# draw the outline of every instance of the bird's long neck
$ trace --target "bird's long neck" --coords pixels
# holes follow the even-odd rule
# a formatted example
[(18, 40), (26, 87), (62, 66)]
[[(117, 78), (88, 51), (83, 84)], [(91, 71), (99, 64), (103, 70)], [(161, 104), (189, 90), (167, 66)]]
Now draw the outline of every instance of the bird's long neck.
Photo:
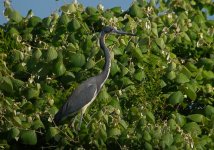
[(105, 45), (105, 33), (103, 32), (101, 32), (100, 39), (100, 46), (103, 51), (104, 51), (105, 59), (105, 63), (104, 68), (101, 74), (103, 78), (104, 82), (108, 77), (110, 72), (111, 62), (111, 58), (109, 50)]

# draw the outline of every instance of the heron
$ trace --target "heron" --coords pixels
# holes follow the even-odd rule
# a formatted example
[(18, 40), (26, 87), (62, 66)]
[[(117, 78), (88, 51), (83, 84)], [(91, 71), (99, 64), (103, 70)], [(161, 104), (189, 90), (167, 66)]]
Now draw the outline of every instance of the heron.
[(68, 99), (64, 104), (59, 110), (54, 117), (54, 123), (57, 125), (63, 120), (69, 116), (75, 114), (80, 111), (81, 112), (81, 116), (79, 124), (79, 129), (80, 129), (82, 121), (83, 115), (88, 106), (94, 101), (108, 77), (110, 72), (111, 62), (111, 58), (109, 49), (106, 47), (105, 42), (105, 38), (106, 34), (113, 33), (124, 35), (136, 36), (132, 33), (128, 33), (123, 31), (117, 30), (113, 27), (109, 26), (105, 26), (102, 30), (100, 34), (99, 41), (100, 46), (104, 53), (105, 59), (105, 63), (103, 69), (103, 71), (99, 74), (84, 81), (78, 86), (68, 98)]

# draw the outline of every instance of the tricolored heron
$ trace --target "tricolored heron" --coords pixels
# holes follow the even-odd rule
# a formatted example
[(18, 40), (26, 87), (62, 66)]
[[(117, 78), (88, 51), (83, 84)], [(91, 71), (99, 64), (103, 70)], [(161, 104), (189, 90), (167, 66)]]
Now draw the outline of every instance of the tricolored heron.
[(79, 111), (81, 111), (81, 117), (79, 127), (80, 128), (82, 121), (83, 115), (86, 109), (94, 100), (100, 91), (103, 85), (109, 76), (111, 64), (111, 60), (110, 53), (108, 49), (105, 45), (105, 35), (109, 33), (115, 33), (124, 35), (128, 35), (135, 36), (135, 34), (125, 32), (117, 30), (112, 27), (108, 26), (103, 28), (100, 35), (99, 41), (101, 49), (104, 51), (105, 59), (105, 63), (104, 68), (102, 72), (96, 76), (90, 78), (85, 81), (77, 87), (69, 97), (67, 101), (60, 109), (57, 113), (54, 118), (54, 123), (59, 124), (62, 119), (67, 117)]

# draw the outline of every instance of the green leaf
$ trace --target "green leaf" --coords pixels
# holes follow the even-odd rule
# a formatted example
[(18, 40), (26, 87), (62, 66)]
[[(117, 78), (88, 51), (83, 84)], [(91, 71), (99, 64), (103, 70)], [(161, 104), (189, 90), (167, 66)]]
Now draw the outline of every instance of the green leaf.
[(167, 134), (163, 135), (162, 139), (162, 143), (167, 146), (173, 145), (172, 144), (174, 140), (173, 137), (173, 135), (169, 133), (165, 133)]
[(92, 7), (87, 7), (85, 10), (87, 14), (91, 16), (92, 15), (96, 14), (97, 10), (96, 8)]
[(168, 119), (168, 126), (169, 126), (171, 130), (175, 130), (177, 127), (176, 121), (174, 119), (170, 119), (169, 121)]
[(81, 26), (81, 25), (77, 19), (73, 19), (68, 23), (67, 28), (69, 32), (72, 32), (77, 31)]
[(207, 105), (205, 109), (205, 112), (206, 116), (211, 117), (213, 114), (214, 116), (214, 107), (210, 105)]
[(27, 91), (27, 99), (31, 99), (39, 97), (40, 91), (34, 88), (29, 88)]
[(47, 61), (49, 62), (57, 58), (58, 56), (58, 54), (55, 48), (54, 47), (50, 47), (47, 52)]
[(128, 128), (128, 123), (127, 125), (126, 121), (122, 120), (120, 120), (120, 126), (121, 124), (123, 128), (126, 129)]
[(141, 81), (144, 79), (145, 79), (146, 76), (144, 71), (142, 70), (140, 70), (136, 72), (134, 76), (136, 80)]
[(191, 42), (191, 40), (187, 34), (186, 32), (182, 32), (181, 35), (187, 42)]
[(4, 14), (4, 16), (9, 17), (10, 15), (11, 13), (12, 15), (13, 10), (10, 6), (9, 7), (5, 7)]
[(58, 60), (55, 65), (54, 68), (53, 72), (57, 75), (55, 76), (62, 76), (66, 71), (66, 69), (62, 60)]
[(68, 22), (69, 22), (69, 18), (67, 14), (62, 14), (59, 19), (58, 24), (61, 26), (67, 26)]
[(127, 77), (123, 77), (119, 80), (122, 81), (122, 85), (127, 86), (131, 84), (135, 84)]
[(13, 117), (13, 118), (16, 124), (18, 125), (22, 125), (22, 122), (20, 118), (16, 116)]
[(89, 59), (86, 64), (86, 68), (89, 69), (93, 68), (95, 65), (96, 64), (94, 60), (90, 59)]
[(197, 95), (195, 91), (191, 85), (192, 84), (186, 84), (181, 87), (181, 88), (184, 94), (186, 94), (190, 99), (194, 101), (197, 97)]
[(67, 4), (62, 6), (61, 8), (62, 12), (66, 13), (67, 14), (73, 13), (77, 11), (76, 8), (75, 4), (73, 3), (69, 4)]
[(143, 16), (143, 10), (141, 10), (141, 8), (136, 4), (138, 3), (134, 3), (129, 9), (129, 12), (131, 16), (136, 17), (142, 18)]
[(169, 98), (169, 103), (173, 105), (183, 102), (184, 97), (181, 91), (177, 91), (177, 92), (172, 93)]
[(121, 7), (112, 7), (114, 8), (109, 9), (117, 15), (121, 14), (122, 10)]
[(184, 130), (188, 132), (193, 136), (197, 136), (201, 134), (202, 132), (199, 125), (198, 124), (194, 122), (190, 122), (190, 123), (185, 124), (183, 128), (184, 128)]
[(206, 79), (209, 80), (214, 79), (214, 72), (210, 71), (203, 70), (202, 72), (202, 76)]
[(160, 80), (160, 87), (163, 88), (168, 85), (166, 83), (164, 80)]
[(21, 14), (17, 11), (13, 10), (9, 15), (9, 18), (14, 21), (18, 23), (22, 20), (22, 18)]
[(110, 105), (114, 107), (114, 108), (121, 109), (120, 104), (120, 102), (116, 99), (112, 99), (109, 103), (108, 105)]
[(11, 81), (12, 79), (13, 86), (15, 90), (20, 90), (18, 89), (24, 86), (24, 82), (23, 81), (18, 79), (12, 78)]
[(35, 120), (32, 125), (33, 129), (37, 130), (37, 129), (41, 128), (45, 128), (44, 125), (41, 120)]
[(204, 118), (204, 116), (200, 114), (191, 114), (193, 115), (188, 115), (187, 118), (195, 122), (202, 122)]
[(118, 63), (112, 62), (111, 67), (110, 73), (112, 77), (113, 76), (117, 73), (120, 72), (120, 69), (118, 65), (116, 64)]
[(146, 113), (146, 117), (149, 122), (151, 123), (155, 123), (155, 118), (152, 112), (148, 111)]
[(51, 21), (51, 16), (47, 17), (42, 20), (42, 22), (44, 26), (44, 27), (49, 28), (51, 24), (52, 20)]
[(152, 138), (150, 134), (146, 129), (143, 133), (143, 139), (146, 141), (151, 141)]
[(186, 66), (189, 70), (193, 72), (197, 72), (198, 70), (198, 69), (193, 63), (189, 62), (186, 64)]
[(166, 48), (165, 47), (165, 44), (163, 38), (157, 38), (155, 41), (158, 46), (162, 49)]
[(180, 114), (176, 112), (175, 115), (175, 120), (178, 125), (182, 127), (186, 122), (186, 117), (185, 116)]
[(40, 49), (36, 49), (33, 53), (33, 58), (38, 61), (42, 55), (42, 53)]
[(144, 144), (146, 150), (153, 150), (153, 148), (151, 144), (147, 142), (145, 142), (145, 146)]
[(13, 84), (10, 78), (8, 77), (1, 77), (0, 75), (0, 89), (8, 93), (12, 93), (13, 91)]
[(181, 73), (182, 73), (188, 78), (189, 78), (193, 75), (192, 74), (189, 70), (189, 69), (184, 66), (183, 66), (180, 72)]
[(30, 27), (34, 27), (40, 23), (41, 21), (42, 23), (42, 19), (41, 18), (36, 16), (32, 16), (29, 20), (28, 25)]
[(100, 130), (99, 134), (103, 141), (106, 141), (107, 139), (107, 134), (105, 129), (104, 128), (100, 128), (99, 132)]
[(174, 80), (176, 77), (176, 73), (174, 71), (170, 71), (167, 75), (167, 79), (172, 80)]
[(19, 33), (17, 29), (13, 27), (11, 28), (10, 29), (8, 32), (12, 37), (15, 37), (19, 35)]
[(152, 27), (151, 30), (153, 34), (157, 37), (158, 37), (158, 34), (157, 27)]
[(108, 137), (112, 137), (119, 136), (121, 133), (120, 129), (116, 128), (110, 128), (108, 131)]
[(122, 75), (123, 76), (125, 76), (129, 71), (127, 67), (123, 66), (122, 67), (122, 71), (121, 69)]
[(59, 132), (59, 130), (55, 127), (50, 127), (48, 131), (47, 132), (46, 136), (47, 140), (51, 140), (50, 139), (55, 137)]
[(178, 83), (182, 84), (190, 81), (188, 77), (184, 74), (183, 73), (179, 73), (176, 77), (176, 79), (175, 79), (177, 83)]
[(179, 143), (180, 144), (184, 142), (184, 139), (182, 135), (180, 134), (176, 134), (174, 137), (174, 143), (178, 144)]
[(113, 53), (114, 51), (114, 56), (119, 55), (123, 55), (124, 52), (123, 49), (119, 48), (114, 48), (114, 49)]
[(82, 67), (86, 62), (85, 56), (84, 55), (80, 53), (75, 53), (77, 54), (72, 54), (70, 57), (70, 61), (73, 66), (76, 67)]
[(9, 132), (8, 137), (10, 139), (14, 139), (19, 136), (20, 132), (21, 131), (17, 128), (16, 127), (12, 128)]
[(30, 145), (36, 145), (37, 143), (37, 136), (35, 132), (35, 130), (25, 130), (21, 132), (20, 137), (21, 140), (23, 144)]
[(171, 62), (168, 66), (167, 70), (170, 71), (175, 71), (176, 70), (176, 66), (177, 66), (175, 62)]

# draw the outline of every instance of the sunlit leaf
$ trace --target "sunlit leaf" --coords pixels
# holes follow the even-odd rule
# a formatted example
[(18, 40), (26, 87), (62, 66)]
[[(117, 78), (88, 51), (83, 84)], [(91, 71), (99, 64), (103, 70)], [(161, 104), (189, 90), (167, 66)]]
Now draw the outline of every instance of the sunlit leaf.
[(175, 130), (177, 127), (176, 121), (174, 119), (170, 119), (169, 121), (168, 119), (168, 125), (169, 125), (171, 130)]
[(50, 47), (47, 51), (47, 60), (48, 62), (53, 60), (57, 58), (58, 56), (58, 54), (55, 48), (54, 47)]
[(193, 136), (197, 136), (201, 134), (202, 132), (200, 127), (197, 123), (193, 122), (191, 122), (186, 124), (185, 124), (183, 128), (184, 128), (184, 130), (188, 132)]
[(111, 67), (110, 73), (113, 77), (116, 73), (120, 72), (120, 69), (118, 65), (116, 64), (118, 63), (112, 62)]
[(58, 76), (62, 76), (66, 71), (66, 69), (64, 65), (63, 61), (58, 60), (55, 65), (54, 68), (53, 72)]
[(112, 128), (108, 130), (108, 137), (113, 137), (117, 136), (121, 134), (121, 131), (117, 128)]
[(186, 84), (182, 86), (182, 90), (190, 99), (194, 101), (197, 97), (197, 95), (195, 91), (191, 85), (190, 84)]
[(14, 11), (10, 12), (9, 17), (10, 19), (18, 23), (22, 20), (22, 18), (21, 14), (17, 11), (13, 10)]
[(157, 38), (156, 41), (155, 41), (158, 46), (162, 49), (166, 48), (165, 47), (165, 44), (163, 38)]
[(40, 23), (41, 21), (42, 23), (42, 19), (41, 18), (36, 16), (32, 16), (29, 20), (28, 25), (30, 27), (34, 27)]
[(134, 17), (138, 17), (141, 18), (143, 15), (143, 11), (141, 9), (137, 4), (138, 3), (134, 3), (129, 9), (129, 13)]
[(146, 76), (144, 71), (142, 70), (140, 70), (134, 74), (136, 75), (134, 76), (136, 80), (141, 81), (144, 79), (145, 79)]
[(77, 53), (76, 54), (72, 54), (70, 57), (71, 64), (75, 67), (82, 67), (86, 62), (85, 56), (83, 54)]
[(152, 123), (155, 123), (155, 118), (152, 112), (148, 111), (146, 113), (147, 120)]
[(177, 83), (181, 83), (180, 84), (184, 83), (189, 82), (189, 78), (184, 74), (183, 73), (179, 73), (176, 77), (176, 79), (175, 79)]
[(54, 137), (59, 133), (59, 130), (58, 129), (54, 127), (50, 127), (47, 132), (46, 136), (47, 140), (49, 140)]
[(204, 116), (200, 114), (191, 114), (193, 115), (188, 115), (187, 118), (195, 122), (202, 122), (204, 118)]

